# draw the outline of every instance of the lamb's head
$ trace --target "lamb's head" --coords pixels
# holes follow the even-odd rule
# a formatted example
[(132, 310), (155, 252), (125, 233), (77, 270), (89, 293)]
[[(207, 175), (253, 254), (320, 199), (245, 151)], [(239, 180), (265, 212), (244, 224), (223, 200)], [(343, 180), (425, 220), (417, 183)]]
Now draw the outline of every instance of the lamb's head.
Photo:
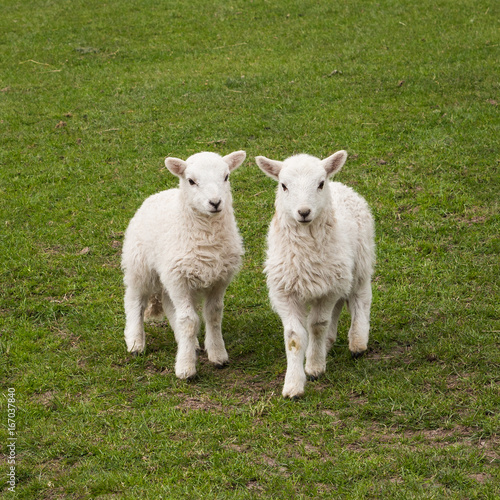
[(211, 216), (223, 212), (226, 205), (231, 205), (231, 193), (228, 179), (230, 173), (242, 164), (247, 154), (243, 151), (237, 151), (223, 157), (215, 153), (205, 152), (194, 154), (185, 161), (171, 157), (166, 158), (165, 163), (170, 172), (179, 177), (180, 181), (180, 188), (189, 206), (201, 213)]
[(312, 156), (303, 154), (293, 156), (283, 161), (271, 160), (262, 156), (255, 157), (257, 164), (263, 171), (267, 175), (279, 182), (276, 204), (278, 210), (293, 221), (306, 225), (314, 220), (330, 202), (330, 194), (328, 178), (339, 171), (347, 160), (347, 152), (342, 150), (335, 153), (326, 159), (322, 160)]

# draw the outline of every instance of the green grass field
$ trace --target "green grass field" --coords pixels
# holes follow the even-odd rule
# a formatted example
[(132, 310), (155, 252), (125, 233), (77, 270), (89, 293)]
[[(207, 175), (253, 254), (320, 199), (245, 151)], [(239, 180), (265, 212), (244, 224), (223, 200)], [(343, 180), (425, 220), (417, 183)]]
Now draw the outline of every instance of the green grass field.
[[(186, 499), (301, 498), (412, 498), (495, 499), (500, 495), (499, 217), (500, 155), (500, 4), (490, 0), (271, 1), (263, 0), (164, 1), (3, 1), (0, 19), (0, 383), (0, 496), (19, 499), (142, 498)], [(342, 315), (338, 340), (328, 357), (327, 374), (307, 387), (305, 397), (297, 402), (281, 399), (286, 364), (281, 322), (270, 309), (263, 270), (266, 231), (273, 213), (275, 184), (254, 165), (257, 154), (281, 160), (300, 151), (324, 158), (340, 148), (349, 151), (348, 161), (336, 179), (356, 189), (371, 204), (377, 225), (377, 259), (369, 352), (361, 360), (351, 360), (347, 345), (348, 314)], [(121, 247), (127, 222), (147, 196), (177, 184), (162, 163), (166, 156), (184, 157), (205, 150), (226, 154), (239, 148), (247, 151), (247, 162), (231, 176), (236, 215), (246, 246), (244, 266), (227, 291), (223, 329), (231, 365), (216, 371), (202, 354), (195, 382), (178, 381), (174, 375), (175, 341), (167, 322), (147, 325), (147, 355), (132, 359), (125, 349)], [(16, 485), (9, 491), (8, 474), (14, 457)], [(7, 396), (15, 394), (15, 413), (9, 412)]]

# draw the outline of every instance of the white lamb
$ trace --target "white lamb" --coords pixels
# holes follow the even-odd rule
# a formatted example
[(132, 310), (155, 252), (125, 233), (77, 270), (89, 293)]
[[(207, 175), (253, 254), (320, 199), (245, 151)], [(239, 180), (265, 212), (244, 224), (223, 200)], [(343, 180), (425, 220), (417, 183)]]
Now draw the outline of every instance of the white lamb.
[(145, 348), (144, 315), (157, 316), (160, 311), (165, 313), (173, 329), (178, 346), (175, 368), (176, 377), (184, 379), (195, 376), (198, 344), (197, 336), (200, 322), (197, 309), (204, 299), (203, 312), (206, 330), (205, 345), (209, 361), (220, 367), (229, 362), (221, 330), (224, 292), (241, 264), (243, 246), (233, 213), (231, 192), (228, 180), (230, 172), (242, 164), (246, 156), (245, 151), (238, 151), (222, 157), (215, 153), (204, 152), (193, 155), (185, 161), (177, 158), (166, 158), (165, 166), (180, 179), (179, 188), (164, 191), (148, 197), (131, 220), (126, 232), (123, 248), (122, 267), (124, 272), (126, 325), (125, 338), (128, 351), (134, 354), (142, 353)]
[[(375, 258), (374, 223), (370, 210), (365, 200), (350, 188), (338, 182), (328, 182), (328, 178), (342, 169), (347, 157), (346, 151), (340, 151), (323, 160), (304, 154), (293, 156), (282, 162), (256, 156), (257, 165), (269, 176), (279, 182), (275, 205), (276, 211), (268, 232), (268, 250), (265, 270), (271, 303), (283, 321), (287, 364), (287, 368), (283, 392), (284, 397), (296, 398), (303, 395), (306, 376), (314, 380), (326, 371), (326, 353), (336, 339), (339, 315), (346, 301), (351, 314), (351, 326), (349, 332), (349, 348), (354, 358), (360, 356), (367, 349), (371, 300), (371, 277)], [(304, 372), (304, 356), (306, 361)]]

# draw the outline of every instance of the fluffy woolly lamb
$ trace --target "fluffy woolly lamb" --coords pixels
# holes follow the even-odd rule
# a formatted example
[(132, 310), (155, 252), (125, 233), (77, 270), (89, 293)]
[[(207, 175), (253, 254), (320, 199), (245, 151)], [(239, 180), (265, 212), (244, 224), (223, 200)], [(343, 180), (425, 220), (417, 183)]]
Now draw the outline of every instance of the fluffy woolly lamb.
[(297, 398), (303, 395), (306, 375), (313, 380), (325, 372), (327, 352), (336, 339), (338, 319), (344, 303), (348, 305), (351, 315), (351, 324), (349, 332), (349, 348), (354, 358), (358, 357), (367, 349), (371, 300), (371, 278), (375, 258), (374, 223), (370, 210), (365, 200), (350, 188), (338, 182), (329, 182), (328, 178), (340, 170), (348, 157), (346, 151), (339, 151), (323, 160), (304, 154), (293, 156), (282, 162), (256, 156), (257, 165), (269, 176), (279, 182), (275, 205), (276, 211), (268, 232), (268, 250), (265, 270), (271, 303), (283, 321), (287, 364), (287, 369), (283, 391), (283, 397)]
[(240, 265), (243, 247), (234, 216), (230, 186), (228, 180), (230, 172), (242, 164), (246, 156), (245, 151), (238, 151), (222, 157), (215, 153), (204, 152), (193, 155), (185, 161), (177, 158), (166, 158), (165, 163), (170, 172), (179, 177), (179, 188), (164, 191), (148, 197), (131, 220), (125, 234), (122, 261), (126, 289), (124, 302), (126, 315), (125, 338), (128, 351), (134, 354), (143, 353), (145, 346), (144, 317), (165, 313), (173, 329), (178, 346), (175, 368), (176, 377), (183, 379), (194, 377), (196, 370), (196, 353), (199, 346), (197, 338), (200, 321), (197, 310), (202, 301), (205, 324), (205, 346), (209, 361), (220, 367), (229, 362), (221, 330), (224, 292)]

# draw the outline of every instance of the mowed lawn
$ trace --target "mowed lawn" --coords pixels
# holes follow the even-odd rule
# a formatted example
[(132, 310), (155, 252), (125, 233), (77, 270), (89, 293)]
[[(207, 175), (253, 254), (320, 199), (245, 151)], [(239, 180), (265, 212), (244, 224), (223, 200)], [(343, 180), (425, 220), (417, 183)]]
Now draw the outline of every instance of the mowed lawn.
[[(144, 498), (184, 499), (303, 498), (419, 498), (495, 499), (500, 495), (499, 339), (500, 3), (488, 0), (272, 1), (262, 0), (160, 1), (3, 1), (0, 19), (0, 465), (0, 496), (19, 499)], [(369, 350), (363, 358), (352, 361), (347, 345), (348, 313), (342, 314), (338, 340), (328, 357), (326, 376), (307, 384), (305, 396), (297, 402), (281, 398), (286, 363), (281, 321), (270, 308), (263, 270), (266, 231), (273, 214), (275, 183), (256, 168), (255, 155), (281, 160), (302, 151), (322, 158), (346, 148), (350, 158), (336, 179), (356, 189), (371, 205), (376, 222), (377, 259)], [(165, 321), (147, 324), (147, 354), (131, 359), (125, 348), (121, 248), (127, 223), (147, 196), (178, 184), (163, 164), (165, 156), (185, 158), (201, 150), (226, 154), (242, 148), (248, 153), (246, 163), (231, 176), (235, 211), (246, 249), (243, 266), (226, 294), (223, 330), (231, 364), (219, 371), (201, 354), (194, 382), (176, 380), (174, 369), (176, 346), (171, 328)]]

